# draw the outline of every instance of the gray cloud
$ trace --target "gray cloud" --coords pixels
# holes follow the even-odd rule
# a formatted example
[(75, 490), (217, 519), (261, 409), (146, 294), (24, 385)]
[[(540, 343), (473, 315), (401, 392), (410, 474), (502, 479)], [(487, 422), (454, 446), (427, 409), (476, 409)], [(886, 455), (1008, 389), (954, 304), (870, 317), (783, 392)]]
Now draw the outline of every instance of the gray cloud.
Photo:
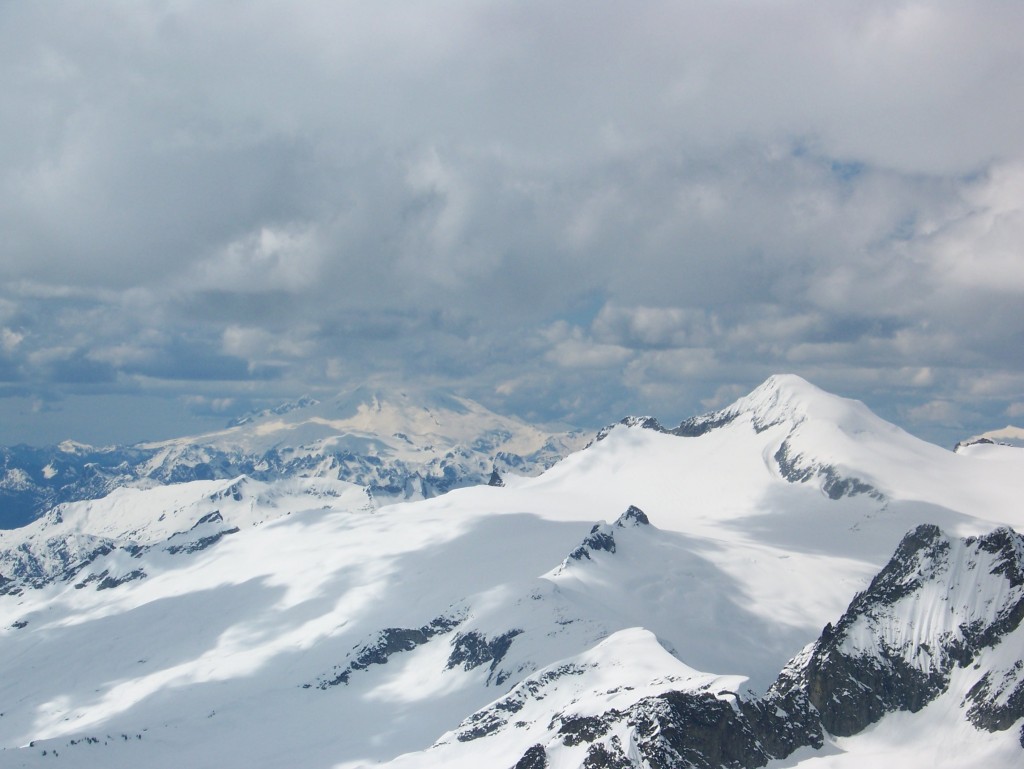
[[(1024, 225), (1024, 7), (1012, 3), (816, 2), (490, 3), (447, 0), (422, 7), (396, 3), (262, 3), (242, 10), (230, 4), (176, 3), (0, 5), (0, 354), (0, 390), (30, 438), (32, 397), (80, 409), (85, 394), (167, 401), (167, 430), (180, 429), (183, 413), (210, 418), (283, 396), (340, 388), (371, 378), (413, 379), (454, 387), (493, 406), (535, 418), (603, 423), (630, 411), (649, 411), (670, 420), (717, 404), (779, 370), (793, 370), (870, 404), (928, 437), (948, 443), (958, 429), (979, 431), (1020, 404)], [(89, 432), (86, 417), (67, 423)]]

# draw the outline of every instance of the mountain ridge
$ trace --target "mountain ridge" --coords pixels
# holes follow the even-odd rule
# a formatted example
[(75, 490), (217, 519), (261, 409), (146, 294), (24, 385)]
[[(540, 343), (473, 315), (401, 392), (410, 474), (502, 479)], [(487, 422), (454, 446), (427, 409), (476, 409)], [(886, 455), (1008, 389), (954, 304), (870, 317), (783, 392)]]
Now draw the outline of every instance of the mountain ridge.
[(362, 388), (322, 401), (307, 397), (249, 416), (240, 423), (212, 433), (120, 447), (93, 447), (66, 441), (53, 447), (0, 447), (0, 503), (4, 511), (0, 526), (8, 528), (27, 523), (59, 503), (100, 497), (118, 487), (231, 478), (242, 475), (265, 481), (297, 475), (333, 478), (360, 484), (382, 499), (408, 499), (430, 497), (458, 487), (486, 483), (494, 473), (537, 474), (586, 443), (588, 436), (581, 432), (552, 432), (494, 413), (473, 401), (432, 391)]

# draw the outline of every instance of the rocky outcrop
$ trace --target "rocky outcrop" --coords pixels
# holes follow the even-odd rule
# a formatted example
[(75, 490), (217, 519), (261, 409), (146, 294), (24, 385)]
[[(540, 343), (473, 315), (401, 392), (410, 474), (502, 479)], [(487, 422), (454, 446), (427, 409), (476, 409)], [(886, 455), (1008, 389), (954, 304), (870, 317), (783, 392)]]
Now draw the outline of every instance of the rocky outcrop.
[(829, 498), (836, 500), (845, 497), (866, 494), (879, 500), (883, 499), (883, 495), (875, 488), (858, 478), (850, 476), (844, 476), (833, 466), (805, 459), (802, 455), (794, 451), (788, 440), (783, 440), (773, 457), (782, 476), (791, 483), (804, 483), (816, 477), (821, 479), (822, 490)]
[(546, 753), (544, 747), (538, 744), (530, 747), (515, 765), (512, 769), (546, 769), (548, 765)]
[(670, 692), (658, 697), (640, 701), (626, 713), (626, 721), (633, 730), (637, 750), (650, 769), (672, 769), (683, 766), (705, 769), (751, 769), (762, 766), (772, 759), (785, 757), (800, 747), (822, 745), (820, 730), (813, 727), (794, 728), (794, 723), (802, 723), (808, 712), (805, 708), (797, 720), (786, 711), (769, 711), (766, 702), (740, 703), (733, 697), (723, 697), (712, 693)]
[[(341, 684), (348, 684), (353, 672), (363, 670), (371, 666), (386, 664), (393, 655), (413, 650), (438, 635), (446, 633), (457, 627), (462, 620), (443, 616), (434, 619), (429, 623), (418, 628), (386, 628), (378, 631), (373, 639), (356, 647), (347, 664), (337, 665), (330, 674), (320, 676), (314, 686), (322, 690)], [(311, 688), (312, 684), (305, 684), (303, 688)]]
[[(1017, 660), (1005, 668), (987, 671), (982, 677), (969, 691), (963, 704), (967, 706), (967, 717), (975, 727), (991, 732), (1007, 730), (1024, 717), (1024, 661)], [(1024, 726), (1022, 726), (1018, 736), (1024, 749)]]
[(497, 685), (501, 685), (509, 676), (499, 668), (515, 637), (523, 632), (518, 629), (513, 629), (490, 639), (475, 631), (457, 634), (452, 641), (452, 650), (446, 665), (447, 670), (459, 667), (467, 671), (489, 663), (488, 685), (493, 681)]
[(604, 524), (595, 524), (579, 546), (570, 553), (567, 560), (579, 561), (586, 560), (591, 560), (592, 553), (603, 551), (614, 555), (617, 546), (614, 535), (614, 530), (638, 526), (645, 526), (650, 525), (650, 521), (644, 512), (638, 507), (631, 505), (611, 526)]

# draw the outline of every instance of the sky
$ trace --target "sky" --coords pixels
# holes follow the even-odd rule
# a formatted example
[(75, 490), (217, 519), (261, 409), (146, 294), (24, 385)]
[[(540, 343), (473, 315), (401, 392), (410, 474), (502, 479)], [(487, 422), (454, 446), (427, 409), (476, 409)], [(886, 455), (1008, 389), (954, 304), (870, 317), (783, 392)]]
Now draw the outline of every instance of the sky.
[(256, 2), (167, 0), (0, 2), (0, 443), (135, 442), (211, 430), (238, 414), (305, 394), (324, 395), (375, 382), (439, 386), (532, 421), (599, 427), (628, 414), (654, 414), (667, 424), (727, 404), (776, 372), (795, 372), (827, 390), (857, 399), (916, 435), (941, 444), (1024, 419), (1024, 3), (1011, 0), (904, 2), (900, 0), (650, 0), (641, 2), (494, 0)]

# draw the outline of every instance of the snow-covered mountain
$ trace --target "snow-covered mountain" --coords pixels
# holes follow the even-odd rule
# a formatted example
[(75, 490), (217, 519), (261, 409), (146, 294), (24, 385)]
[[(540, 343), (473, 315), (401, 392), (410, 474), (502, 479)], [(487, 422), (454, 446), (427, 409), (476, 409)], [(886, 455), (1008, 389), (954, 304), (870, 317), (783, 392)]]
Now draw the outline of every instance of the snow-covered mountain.
[[(78, 588), (97, 580), (103, 589), (146, 576), (144, 569), (134, 567), (148, 550), (162, 550), (171, 554), (192, 553), (214, 545), (220, 538), (308, 507), (374, 510), (374, 501), (366, 489), (346, 482), (322, 478), (294, 478), (266, 484), (243, 476), (230, 480), (198, 481), (143, 489), (120, 487), (103, 498), (59, 505), (33, 524), (14, 531), (0, 531), (0, 593), (20, 594), (25, 588), (39, 588), (56, 581), (74, 580)], [(85, 568), (98, 559), (113, 560), (129, 568), (124, 574), (105, 568), (100, 572), (85, 573)]]
[(954, 447), (958, 449), (980, 443), (987, 444), (993, 443), (1018, 447), (1024, 447), (1024, 428), (1007, 425), (1006, 427), (985, 432), (960, 442)]
[[(537, 477), (509, 476), (504, 486), (464, 487), (434, 498), (377, 507), (362, 487), (332, 479), (196, 481), (166, 488), (126, 489), (100, 500), (66, 504), (37, 523), (0, 535), (5, 592), (0, 599), (0, 766), (149, 767), (572, 767), (863, 767), (880, 761), (909, 767), (1018, 766), (1024, 757), (1024, 630), (1024, 508), (1024, 450), (984, 443), (951, 452), (926, 444), (879, 419), (861, 404), (830, 395), (795, 377), (779, 375), (728, 408), (667, 430), (648, 418), (631, 418)], [(81, 542), (82, 565), (56, 569), (68, 559), (39, 557), (35, 582), (7, 569), (61, 543)]]
[(123, 447), (97, 448), (69, 441), (45, 449), (23, 446), (0, 448), (0, 529), (23, 525), (60, 503), (101, 497), (122, 486), (142, 487), (196, 480), (232, 479), (242, 475), (265, 481), (298, 476), (337, 479), (363, 486), (384, 499), (415, 499), (433, 496), (458, 487), (495, 481), (508, 473), (535, 475), (588, 442), (593, 436), (579, 432), (550, 433), (513, 418), (500, 416), (469, 400), (429, 390), (413, 391), (364, 387), (323, 402), (308, 397), (233, 421), (226, 429), (205, 435)]

